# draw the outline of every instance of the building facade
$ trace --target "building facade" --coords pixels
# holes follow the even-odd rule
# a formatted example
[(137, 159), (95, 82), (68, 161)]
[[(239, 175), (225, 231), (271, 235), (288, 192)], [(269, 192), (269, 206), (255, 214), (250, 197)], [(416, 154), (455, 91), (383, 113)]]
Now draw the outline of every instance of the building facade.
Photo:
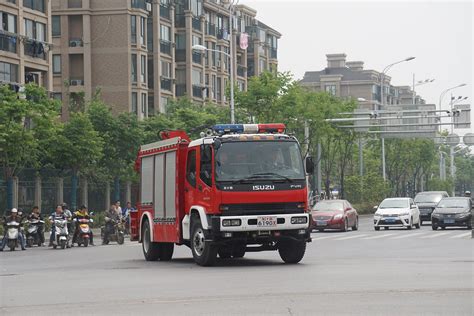
[[(256, 11), (246, 6), (233, 6), (233, 30), (230, 38), (230, 13), (228, 4), (223, 1), (211, 0), (162, 0), (158, 1), (130, 0), (52, 0), (52, 41), (54, 45), (52, 60), (54, 90), (57, 97), (62, 99), (64, 106), (63, 117), (67, 120), (67, 108), (81, 103), (89, 99), (99, 90), (102, 98), (116, 113), (125, 112), (135, 113), (141, 119), (159, 112), (165, 112), (167, 103), (177, 97), (186, 97), (198, 103), (211, 102), (218, 104), (226, 104), (226, 90), (230, 76), (230, 59), (233, 63), (235, 85), (242, 90), (246, 90), (248, 77), (267, 70), (277, 71), (277, 42), (281, 34), (255, 19)], [(249, 35), (247, 50), (240, 48), (240, 37), (244, 33)], [(202, 45), (210, 50), (200, 52), (192, 49), (192, 45)], [(228, 58), (231, 40), (235, 44), (232, 58)]]
[(18, 91), (24, 84), (33, 82), (43, 87), (49, 92), (53, 92), (51, 59), (52, 43), (50, 28), (51, 28), (50, 20), (51, 12), (50, 0), (0, 0), (0, 84), (9, 84)]
[[(315, 91), (325, 91), (344, 99), (348, 99), (352, 98), (358, 100), (360, 107), (368, 109), (381, 104), (381, 83), (383, 79), (384, 94), (384, 105), (393, 105), (412, 104), (413, 92), (409, 86), (394, 86), (390, 83), (391, 77), (387, 75), (382, 75), (379, 71), (364, 69), (364, 61), (346, 61), (346, 54), (341, 53), (339, 54), (327, 54), (327, 67), (320, 71), (309, 71), (305, 73), (304, 77), (300, 82), (301, 85)], [(415, 96), (416, 104), (424, 104), (425, 102), (421, 97)]]

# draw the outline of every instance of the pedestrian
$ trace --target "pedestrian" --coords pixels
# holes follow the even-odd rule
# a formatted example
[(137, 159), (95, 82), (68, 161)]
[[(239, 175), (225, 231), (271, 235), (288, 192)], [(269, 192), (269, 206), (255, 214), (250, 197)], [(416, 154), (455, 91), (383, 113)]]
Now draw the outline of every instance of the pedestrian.
[(136, 210), (136, 209), (132, 207), (131, 202), (127, 202), (126, 206), (122, 211), (122, 218), (126, 219), (125, 220), (125, 234), (129, 235), (130, 219), (130, 212), (135, 212)]
[(0, 251), (4, 251), (3, 250), (6, 245), (8, 240), (7, 235), (7, 223), (11, 222), (15, 222), (19, 223), (18, 240), (20, 244), (22, 250), (26, 250), (25, 243), (25, 239), (23, 233), (21, 229), (22, 225), (22, 218), (18, 215), (18, 211), (15, 207), (11, 211), (11, 215), (3, 218), (3, 222), (5, 234), (4, 234), (0, 248)]
[(122, 209), (120, 205), (120, 201), (118, 199), (115, 203), (115, 209), (118, 215), (121, 216), (122, 216)]

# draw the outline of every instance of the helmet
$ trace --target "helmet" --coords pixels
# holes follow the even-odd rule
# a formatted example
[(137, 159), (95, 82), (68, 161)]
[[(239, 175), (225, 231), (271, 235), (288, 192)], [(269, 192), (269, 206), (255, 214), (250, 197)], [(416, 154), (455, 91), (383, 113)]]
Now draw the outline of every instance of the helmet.
[(12, 208), (11, 213), (18, 213), (18, 210), (16, 208)]
[(471, 196), (471, 192), (469, 191), (465, 191), (464, 195), (467, 197), (470, 197)]

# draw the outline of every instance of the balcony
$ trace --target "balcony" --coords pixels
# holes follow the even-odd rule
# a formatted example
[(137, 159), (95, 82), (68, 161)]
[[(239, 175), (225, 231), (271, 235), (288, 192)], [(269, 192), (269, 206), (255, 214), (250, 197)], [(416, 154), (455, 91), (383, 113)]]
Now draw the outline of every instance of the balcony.
[(131, 7), (133, 8), (146, 10), (146, 1), (144, 0), (131, 0)]
[(201, 22), (199, 18), (197, 18), (193, 17), (192, 20), (192, 28), (195, 30), (200, 31), (201, 29)]
[(203, 96), (203, 87), (199, 85), (193, 85), (192, 88), (193, 97), (202, 98)]
[(193, 52), (192, 55), (192, 61), (195, 63), (201, 64), (202, 58), (202, 54), (198, 52)]
[(215, 36), (216, 36), (216, 28), (215, 24), (210, 23), (206, 23), (206, 35)]
[(161, 4), (160, 7), (160, 17), (163, 18), (168, 19), (166, 20), (171, 20), (170, 12), (170, 8), (166, 5)]
[(246, 70), (244, 66), (240, 65), (237, 65), (237, 75), (241, 77), (245, 77)]
[(176, 95), (177, 97), (182, 96), (184, 96), (186, 93), (186, 84), (177, 84), (176, 87)]
[(26, 39), (24, 43), (24, 54), (35, 58), (39, 58), (45, 60), (47, 56), (44, 45), (43, 43), (35, 40), (30, 39)]
[(73, 38), (69, 39), (69, 47), (83, 47), (83, 40), (79, 38)]
[(14, 53), (18, 52), (17, 51), (17, 41), (18, 39), (16, 34), (6, 34), (0, 33), (0, 50), (9, 52)]
[(186, 61), (186, 50), (184, 49), (176, 49), (175, 54), (175, 59), (177, 62), (181, 62)]
[(171, 55), (171, 49), (172, 43), (168, 41), (162, 40), (160, 42), (160, 52), (169, 55)]
[(176, 15), (175, 20), (175, 27), (185, 27), (185, 16), (183, 15)]
[(277, 59), (277, 49), (273, 48), (270, 48), (270, 58), (275, 59)]
[(170, 78), (161, 78), (161, 89), (164, 90), (171, 91), (172, 83), (172, 79)]

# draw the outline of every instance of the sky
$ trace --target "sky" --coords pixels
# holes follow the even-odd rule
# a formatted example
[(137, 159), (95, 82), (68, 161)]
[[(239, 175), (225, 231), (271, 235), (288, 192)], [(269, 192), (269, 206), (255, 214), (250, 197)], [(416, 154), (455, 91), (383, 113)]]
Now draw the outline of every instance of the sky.
[[(326, 53), (346, 53), (348, 61), (364, 61), (364, 68), (381, 71), (387, 65), (411, 56), (417, 57), (414, 60), (396, 65), (388, 73), (394, 85), (412, 85), (414, 73), (416, 81), (435, 78), (434, 82), (417, 87), (416, 91), (430, 104), (438, 104), (441, 91), (466, 82), (466, 86), (452, 90), (454, 96), (468, 96), (467, 103), (471, 104), (473, 96), (473, 53), (474, 49), (473, 28), (474, 5), (472, 0), (464, 1), (406, 1), (402, 0), (354, 1), (322, 1), (316, 0), (310, 1), (240, 0), (238, 4), (245, 4), (257, 10), (257, 18), (282, 34), (278, 49), (279, 71), (291, 71), (295, 79), (301, 79), (306, 71), (323, 70), (327, 66)], [(474, 111), (471, 110), (471, 129), (455, 129), (456, 134), (474, 133)], [(443, 109), (449, 109), (450, 94), (443, 99)]]

